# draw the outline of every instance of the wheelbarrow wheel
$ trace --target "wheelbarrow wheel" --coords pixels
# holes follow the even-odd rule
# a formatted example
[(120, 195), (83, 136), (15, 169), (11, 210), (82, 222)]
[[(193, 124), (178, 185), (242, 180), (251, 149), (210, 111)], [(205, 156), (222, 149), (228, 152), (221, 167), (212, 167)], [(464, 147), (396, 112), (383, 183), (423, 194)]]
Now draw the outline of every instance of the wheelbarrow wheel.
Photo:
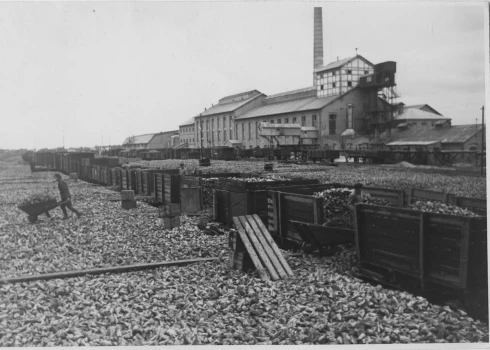
[(28, 218), (29, 222), (32, 223), (36, 222), (37, 220), (37, 216), (35, 215), (29, 215)]

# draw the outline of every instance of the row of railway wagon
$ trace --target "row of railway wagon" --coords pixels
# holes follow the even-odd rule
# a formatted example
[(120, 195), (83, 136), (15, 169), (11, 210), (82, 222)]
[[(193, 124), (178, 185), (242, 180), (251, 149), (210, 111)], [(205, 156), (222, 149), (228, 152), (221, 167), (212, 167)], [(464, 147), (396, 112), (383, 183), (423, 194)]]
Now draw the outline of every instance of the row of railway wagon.
[[(401, 190), (364, 187), (362, 192), (369, 194), (372, 198), (382, 200), (385, 205), (358, 204), (355, 209), (353, 227), (331, 227), (326, 224), (325, 198), (314, 195), (327, 189), (344, 188), (352, 189), (352, 186), (338, 183), (320, 184), (318, 180), (294, 179), (263, 182), (252, 182), (245, 179), (257, 175), (238, 173), (210, 173), (180, 177), (177, 169), (121, 167), (117, 158), (94, 158), (93, 154), (69, 154), (37, 153), (35, 159), (37, 164), (66, 174), (77, 173), (82, 180), (119, 190), (131, 189), (138, 195), (153, 198), (152, 204), (157, 206), (184, 203), (184, 187), (199, 188), (205, 208), (212, 208), (215, 221), (233, 226), (233, 217), (257, 214), (278, 244), (284, 249), (296, 246), (326, 252), (334, 245), (351, 243), (355, 246), (361, 277), (379, 282), (385, 285), (429, 296), (449, 295), (462, 301), (470, 311), (487, 313), (488, 300), (486, 199), (460, 197), (449, 193), (407, 188)], [(438, 202), (467, 209), (479, 215), (474, 217), (444, 214), (410, 209), (410, 205), (418, 201)], [(209, 192), (214, 194), (209, 198)]]
[(395, 151), (383, 149), (350, 149), (346, 150), (322, 149), (315, 145), (283, 145), (272, 148), (254, 148), (246, 149), (242, 148), (222, 147), (195, 149), (188, 148), (170, 149), (115, 150), (105, 153), (108, 155), (129, 158), (139, 158), (145, 160), (184, 159), (198, 159), (233, 160), (256, 158), (270, 160), (288, 160), (292, 159), (299, 160), (324, 161), (332, 163), (342, 155), (347, 161), (379, 164), (406, 161), (414, 164), (425, 165), (433, 164), (448, 165), (452, 164), (457, 156), (461, 157), (464, 152), (465, 161), (478, 159), (482, 156), (478, 152), (444, 151), (435, 152), (423, 151)]

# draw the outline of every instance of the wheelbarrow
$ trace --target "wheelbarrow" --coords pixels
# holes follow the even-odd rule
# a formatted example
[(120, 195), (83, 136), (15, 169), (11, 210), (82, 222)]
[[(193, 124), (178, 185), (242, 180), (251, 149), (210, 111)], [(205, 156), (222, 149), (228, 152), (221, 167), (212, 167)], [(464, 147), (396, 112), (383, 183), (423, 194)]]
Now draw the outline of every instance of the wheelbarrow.
[(22, 205), (19, 205), (18, 208), (28, 214), (28, 219), (30, 223), (36, 222), (39, 215), (46, 214), (47, 218), (52, 216), (48, 212), (58, 206), (64, 202), (58, 202), (54, 199), (38, 203)]

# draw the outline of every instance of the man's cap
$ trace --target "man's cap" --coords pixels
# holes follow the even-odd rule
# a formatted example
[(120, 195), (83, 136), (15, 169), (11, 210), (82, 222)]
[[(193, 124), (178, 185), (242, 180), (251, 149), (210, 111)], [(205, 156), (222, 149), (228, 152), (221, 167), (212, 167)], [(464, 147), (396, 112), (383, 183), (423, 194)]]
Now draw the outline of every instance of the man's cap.
[(356, 183), (354, 186), (354, 188), (361, 188), (364, 186), (360, 183)]
[(62, 178), (60, 174), (59, 173), (55, 173), (54, 176), (54, 177), (62, 179), (60, 178)]

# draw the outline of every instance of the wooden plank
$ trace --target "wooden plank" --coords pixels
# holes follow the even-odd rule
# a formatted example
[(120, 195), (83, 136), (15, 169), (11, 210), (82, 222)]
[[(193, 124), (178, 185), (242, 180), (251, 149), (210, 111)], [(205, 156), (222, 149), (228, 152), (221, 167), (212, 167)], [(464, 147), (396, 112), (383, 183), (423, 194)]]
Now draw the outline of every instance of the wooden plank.
[(195, 258), (197, 259), (192, 259), (151, 263), (128, 265), (81, 270), (50, 273), (38, 275), (29, 275), (16, 277), (12, 277), (0, 279), (0, 284), (26, 282), (38, 280), (45, 280), (61, 278), (69, 278), (87, 275), (95, 275), (107, 273), (122, 273), (139, 270), (151, 269), (168, 266), (183, 265), (194, 263), (218, 260), (220, 258)]
[(461, 237), (460, 264), (460, 276), (459, 274), (461, 288), (465, 289), (467, 285), (468, 267), (469, 254), (470, 236), (470, 221), (467, 219), (462, 228)]
[(280, 251), (275, 242), (261, 220), (260, 219), (255, 213), (252, 217), (255, 221), (258, 227), (261, 231), (264, 236), (264, 237), (269, 243), (269, 244), (276, 255), (282, 266), (288, 275), (292, 277), (294, 276), (294, 274), (291, 268)]
[(354, 226), (355, 236), (354, 234), (355, 241), (356, 253), (358, 261), (361, 262), (363, 257), (362, 255), (361, 257), (361, 248), (360, 246), (362, 241), (361, 236), (363, 234), (362, 227), (360, 226), (362, 222), (361, 220), (362, 210), (359, 204), (354, 205)]
[(255, 220), (252, 215), (247, 215), (245, 218), (255, 234), (270, 260), (278, 275), (282, 278), (287, 278), (288, 276), (287, 272), (284, 269), (282, 265), (278, 259), (270, 244), (266, 239), (260, 228), (258, 226)]
[(247, 234), (249, 239), (252, 243), (253, 247), (254, 247), (257, 254), (267, 269), (272, 280), (278, 280), (279, 276), (265, 249), (260, 242), (252, 228), (248, 222), (245, 216), (239, 216), (238, 218), (242, 224)]
[(394, 244), (402, 245), (406, 247), (411, 247), (417, 250), (419, 242), (419, 235), (414, 233), (406, 234), (407, 233), (400, 228), (398, 229), (387, 229), (378, 227), (365, 226), (364, 225), (362, 229), (363, 233), (363, 237), (367, 239), (380, 240), (385, 240)]
[(240, 221), (238, 217), (233, 217), (233, 221), (240, 237), (244, 245), (258, 272), (261, 279), (265, 281), (270, 280), (269, 276), (263, 266), (252, 245), (246, 233), (245, 229)]
[(425, 267), (426, 269), (424, 255), (426, 253), (425, 240), (425, 225), (426, 219), (425, 221), (426, 214), (422, 213), (420, 213), (420, 219), (419, 240), (419, 264), (420, 274), (421, 286), (422, 290), (425, 290)]

